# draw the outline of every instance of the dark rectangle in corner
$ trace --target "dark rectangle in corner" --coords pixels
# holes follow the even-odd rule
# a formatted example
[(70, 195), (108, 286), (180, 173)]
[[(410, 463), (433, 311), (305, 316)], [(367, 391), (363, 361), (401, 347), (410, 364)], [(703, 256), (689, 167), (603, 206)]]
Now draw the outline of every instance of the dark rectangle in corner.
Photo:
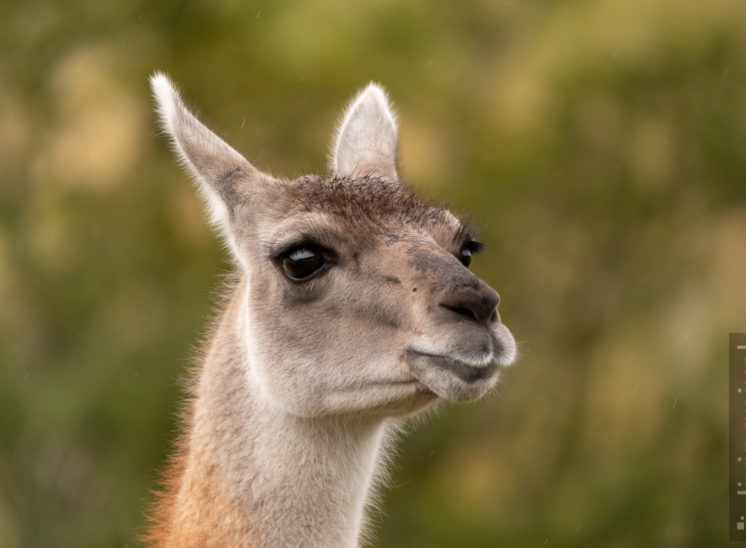
[(746, 541), (746, 333), (730, 333), (729, 338), (729, 537), (731, 541)]

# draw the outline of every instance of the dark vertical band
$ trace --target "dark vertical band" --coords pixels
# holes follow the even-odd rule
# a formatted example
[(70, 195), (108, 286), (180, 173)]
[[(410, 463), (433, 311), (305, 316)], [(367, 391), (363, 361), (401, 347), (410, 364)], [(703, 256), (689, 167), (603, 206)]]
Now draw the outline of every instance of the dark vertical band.
[(746, 333), (730, 333), (729, 338), (729, 490), (729, 537), (731, 541), (746, 541)]

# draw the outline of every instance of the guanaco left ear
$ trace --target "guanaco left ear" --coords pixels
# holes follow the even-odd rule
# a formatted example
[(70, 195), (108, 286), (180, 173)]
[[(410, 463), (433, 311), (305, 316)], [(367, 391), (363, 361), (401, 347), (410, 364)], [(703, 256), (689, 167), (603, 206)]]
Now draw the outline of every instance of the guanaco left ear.
[(378, 84), (371, 83), (354, 97), (345, 112), (334, 140), (330, 161), (332, 173), (337, 176), (354, 178), (369, 175), (392, 181), (398, 181), (397, 166), (397, 149), (398, 141), (395, 117), (385, 92)]
[(175, 153), (197, 181), (198, 187), (208, 204), (211, 220), (221, 233), (238, 259), (242, 261), (232, 224), (238, 207), (259, 199), (262, 193), (260, 187), (272, 179), (256, 169), (241, 155), (197, 119), (185, 106), (176, 88), (163, 73), (155, 73), (150, 79), (151, 85), (162, 127), (171, 139)]

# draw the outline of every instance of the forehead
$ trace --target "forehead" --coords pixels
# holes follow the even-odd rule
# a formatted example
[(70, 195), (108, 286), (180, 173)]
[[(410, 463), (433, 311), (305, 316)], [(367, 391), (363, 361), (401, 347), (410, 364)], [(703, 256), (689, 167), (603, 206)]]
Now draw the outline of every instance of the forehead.
[(445, 209), (428, 204), (419, 199), (405, 187), (398, 183), (394, 183), (371, 177), (352, 179), (335, 178), (327, 179), (315, 176), (307, 176), (285, 183), (289, 186), (287, 194), (289, 209), (296, 213), (319, 213), (339, 223), (340, 227), (353, 232), (368, 233), (377, 233), (401, 226), (407, 226), (431, 232), (437, 232), (449, 235), (453, 238), (459, 237), (467, 230), (456, 217)]

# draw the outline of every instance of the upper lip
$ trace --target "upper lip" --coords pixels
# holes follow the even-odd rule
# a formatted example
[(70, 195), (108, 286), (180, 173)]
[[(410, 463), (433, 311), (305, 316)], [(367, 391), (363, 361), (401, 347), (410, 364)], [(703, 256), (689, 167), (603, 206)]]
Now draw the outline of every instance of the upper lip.
[(493, 362), (479, 366), (473, 365), (449, 356), (431, 354), (408, 348), (406, 352), (409, 357), (417, 359), (426, 359), (429, 365), (437, 367), (452, 372), (462, 380), (466, 382), (476, 382), (492, 376), (497, 366)]

